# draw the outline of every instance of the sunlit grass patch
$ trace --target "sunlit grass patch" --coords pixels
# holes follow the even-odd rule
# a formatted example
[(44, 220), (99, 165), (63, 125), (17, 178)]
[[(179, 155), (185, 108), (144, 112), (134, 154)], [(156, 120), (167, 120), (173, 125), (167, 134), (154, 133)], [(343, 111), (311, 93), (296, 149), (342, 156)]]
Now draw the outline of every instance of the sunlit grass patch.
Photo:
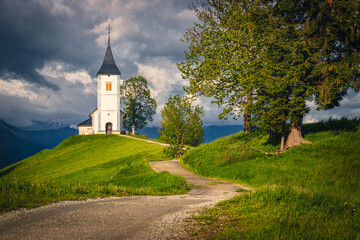
[[(236, 147), (246, 145), (263, 151), (275, 151), (279, 146), (268, 143), (266, 135), (258, 132), (245, 135), (241, 133), (204, 145), (185, 154), (181, 160), (182, 164), (202, 176), (226, 179), (250, 187), (253, 191), (242, 192), (238, 197), (218, 204), (216, 208), (210, 209), (202, 214), (218, 219), (205, 227), (199, 226), (197, 237), (201, 238), (222, 239), (355, 239), (360, 238), (360, 146), (359, 120), (340, 119), (319, 123), (319, 127), (322, 131), (316, 129), (317, 124), (304, 125), (305, 138), (314, 144), (295, 147), (282, 154), (270, 156), (259, 153), (248, 156), (241, 155), (242, 149)], [(228, 152), (228, 159), (224, 158)]]
[(50, 202), (112, 196), (181, 194), (190, 189), (183, 178), (165, 172), (157, 173), (148, 165), (148, 161), (157, 161), (167, 159), (163, 152), (164, 147), (159, 145), (112, 135), (94, 135), (92, 136), (73, 136), (65, 140), (53, 150), (45, 150), (16, 164), (0, 170), (0, 211), (15, 209), (21, 207), (32, 207), (42, 205)]

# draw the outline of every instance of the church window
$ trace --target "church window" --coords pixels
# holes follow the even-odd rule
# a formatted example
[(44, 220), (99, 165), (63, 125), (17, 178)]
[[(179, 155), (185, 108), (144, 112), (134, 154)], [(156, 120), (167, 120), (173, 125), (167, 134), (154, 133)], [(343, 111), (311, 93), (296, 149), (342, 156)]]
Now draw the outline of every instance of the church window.
[(110, 82), (106, 82), (106, 91), (112, 91), (112, 83)]

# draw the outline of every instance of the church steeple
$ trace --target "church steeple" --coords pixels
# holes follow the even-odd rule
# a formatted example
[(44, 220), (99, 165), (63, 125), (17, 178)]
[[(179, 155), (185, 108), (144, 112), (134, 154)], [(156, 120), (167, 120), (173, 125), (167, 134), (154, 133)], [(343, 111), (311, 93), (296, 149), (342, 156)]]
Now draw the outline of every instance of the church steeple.
[(108, 30), (108, 48), (110, 45), (110, 31), (111, 29), (110, 22), (107, 28)]
[(110, 25), (109, 23), (108, 30), (108, 44), (104, 59), (102, 65), (97, 74), (98, 75), (121, 75), (121, 73), (115, 63), (111, 49), (110, 42)]

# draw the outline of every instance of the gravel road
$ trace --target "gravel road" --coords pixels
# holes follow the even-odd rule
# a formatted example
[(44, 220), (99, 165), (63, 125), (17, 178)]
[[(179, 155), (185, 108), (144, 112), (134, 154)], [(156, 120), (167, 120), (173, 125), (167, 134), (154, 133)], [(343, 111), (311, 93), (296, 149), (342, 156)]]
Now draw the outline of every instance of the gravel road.
[(200, 177), (180, 167), (177, 160), (172, 161), (150, 162), (151, 167), (157, 171), (167, 171), (173, 174), (183, 176), (193, 187), (189, 193), (183, 195), (169, 196), (164, 197), (158, 196), (115, 197), (82, 201), (70, 201), (60, 202), (28, 210), (24, 209), (0, 214), (0, 239), (143, 239), (182, 239), (186, 235), (183, 219), (193, 214), (196, 209), (213, 206), (216, 202), (230, 198), (238, 194), (236, 190), (243, 187), (242, 186)]

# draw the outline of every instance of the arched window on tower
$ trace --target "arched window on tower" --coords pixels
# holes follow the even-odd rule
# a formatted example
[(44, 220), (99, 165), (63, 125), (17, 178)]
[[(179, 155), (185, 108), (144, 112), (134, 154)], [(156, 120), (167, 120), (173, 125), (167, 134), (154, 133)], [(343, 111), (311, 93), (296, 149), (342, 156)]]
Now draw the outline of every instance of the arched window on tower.
[(106, 82), (106, 91), (112, 91), (112, 83), (110, 82)]

